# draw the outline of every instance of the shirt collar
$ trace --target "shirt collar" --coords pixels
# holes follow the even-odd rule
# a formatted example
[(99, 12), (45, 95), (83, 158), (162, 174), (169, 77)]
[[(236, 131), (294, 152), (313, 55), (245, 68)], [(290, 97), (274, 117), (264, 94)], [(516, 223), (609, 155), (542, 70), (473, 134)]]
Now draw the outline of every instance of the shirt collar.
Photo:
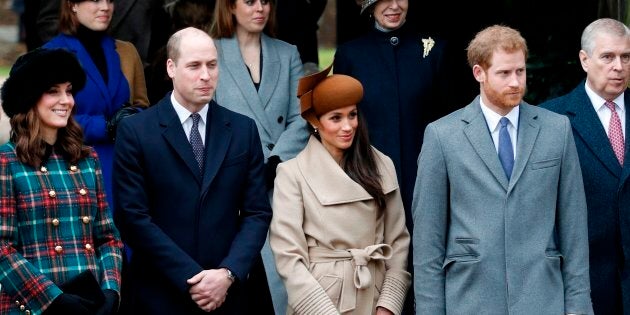
[(502, 116), (492, 110), (484, 104), (482, 98), (479, 98), (482, 112), (486, 120), (488, 127), (490, 131), (494, 131), (498, 128), (499, 122), (502, 117), (506, 117), (514, 127), (518, 131), (518, 125), (520, 109), (520, 106), (514, 107), (509, 113), (504, 116)]
[[(171, 93), (171, 98), (170, 96), (171, 101), (180, 121), (182, 124), (189, 118), (192, 113), (182, 105), (176, 100), (173, 93)], [(205, 124), (206, 124), (207, 114), (209, 108), (208, 104), (207, 104), (202, 107), (202, 109), (198, 111), (201, 117), (201, 121)]]
[[(605, 104), (606, 100), (600, 96), (590, 88), (587, 82), (585, 82), (585, 91), (596, 111), (599, 111)], [(623, 112), (625, 111), (624, 93), (622, 93), (616, 98), (612, 101), (617, 105), (616, 107)]]

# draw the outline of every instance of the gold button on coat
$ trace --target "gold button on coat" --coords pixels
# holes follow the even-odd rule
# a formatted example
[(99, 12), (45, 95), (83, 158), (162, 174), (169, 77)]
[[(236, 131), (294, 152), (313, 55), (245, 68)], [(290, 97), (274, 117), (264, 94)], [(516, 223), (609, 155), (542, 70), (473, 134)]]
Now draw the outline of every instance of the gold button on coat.
[(85, 194), (86, 196), (87, 192), (86, 190), (82, 188), (82, 189), (79, 190), (80, 195), (84, 196)]
[(16, 300), (15, 302), (16, 306), (19, 306), (21, 303), (20, 302)]
[(25, 315), (30, 315), (31, 314), (30, 310), (26, 310), (25, 313)]
[(61, 253), (63, 249), (62, 246), (58, 245), (56, 247), (55, 245), (55, 250), (57, 253)]
[(54, 190), (50, 190), (49, 192), (49, 196), (52, 198), (55, 198), (56, 196), (56, 192)]
[(92, 245), (90, 244), (86, 244), (85, 247), (85, 249), (89, 251), (92, 250)]
[(41, 166), (40, 169), (40, 170), (42, 173), (46, 173), (48, 171), (46, 167), (45, 166)]
[(72, 165), (71, 164), (70, 169), (72, 172), (76, 172), (78, 169), (76, 165)]
[(20, 305), (19, 309), (20, 307), (20, 311), (22, 311), (22, 312), (26, 310), (24, 309), (26, 309), (24, 305)]
[(52, 220), (53, 227), (54, 226), (59, 226), (60, 222), (60, 220), (56, 218)]
[(88, 216), (84, 216), (83, 218), (82, 216), (82, 221), (84, 224), (88, 224), (90, 221), (90, 217)]

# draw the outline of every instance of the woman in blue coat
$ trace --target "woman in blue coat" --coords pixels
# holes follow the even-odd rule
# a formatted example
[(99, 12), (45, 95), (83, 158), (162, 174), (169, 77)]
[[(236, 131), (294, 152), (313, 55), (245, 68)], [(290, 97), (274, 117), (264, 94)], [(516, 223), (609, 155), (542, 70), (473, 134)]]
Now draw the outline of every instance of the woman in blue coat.
[[(102, 163), (103, 173), (108, 201), (112, 205), (112, 197), (111, 180), (113, 157), (113, 143), (117, 121), (126, 115), (137, 112), (135, 108), (125, 105), (147, 105), (146, 94), (146, 88), (143, 75), (141, 81), (130, 88), (130, 83), (123, 73), (121, 61), (127, 58), (131, 58), (131, 64), (141, 63), (135, 48), (128, 54), (118, 53), (117, 49), (120, 43), (106, 33), (112, 18), (114, 7), (113, 0), (86, 1), (82, 0), (62, 0), (59, 26), (60, 34), (43, 46), (47, 48), (64, 48), (74, 53), (77, 57), (87, 76), (85, 88), (76, 95), (75, 99), (77, 106), (76, 119), (83, 129), (85, 143), (94, 147), (98, 154)], [(137, 85), (144, 93), (136, 93)], [(143, 95), (140, 101), (135, 94)]]

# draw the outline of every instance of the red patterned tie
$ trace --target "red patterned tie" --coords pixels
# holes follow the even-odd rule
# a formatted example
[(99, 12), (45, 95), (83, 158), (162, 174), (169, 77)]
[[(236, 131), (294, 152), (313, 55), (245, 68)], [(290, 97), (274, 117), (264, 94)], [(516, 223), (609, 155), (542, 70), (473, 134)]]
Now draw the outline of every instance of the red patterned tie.
[(623, 166), (624, 158), (625, 147), (624, 143), (624, 137), (621, 125), (621, 122), (616, 110), (616, 104), (613, 102), (606, 101), (605, 104), (611, 111), (611, 115), (608, 132), (608, 136), (612, 147), (615, 154), (621, 166)]

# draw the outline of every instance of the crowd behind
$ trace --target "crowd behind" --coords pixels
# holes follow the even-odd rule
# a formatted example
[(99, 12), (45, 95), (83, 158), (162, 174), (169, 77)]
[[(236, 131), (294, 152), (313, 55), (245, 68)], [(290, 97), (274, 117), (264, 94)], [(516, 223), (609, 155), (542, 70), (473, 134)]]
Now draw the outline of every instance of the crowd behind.
[[(325, 1), (246, 0), (170, 1), (166, 6), (170, 22), (161, 45), (155, 45), (160, 28), (137, 17), (161, 12), (143, 2), (103, 0), (38, 1), (34, 21), (40, 40), (29, 41), (29, 51), (17, 59), (0, 91), (3, 116), (0, 121), (11, 128), (0, 146), (0, 314), (440, 314), (630, 314), (630, 217), (630, 166), (623, 163), (630, 144), (626, 137), (630, 75), (630, 28), (611, 18), (596, 19), (583, 30), (576, 56), (586, 76), (571, 93), (533, 106), (525, 102), (528, 45), (519, 31), (503, 24), (480, 29), (465, 48), (466, 60), (480, 93), (468, 104), (453, 104), (458, 82), (447, 75), (456, 62), (446, 40), (408, 27), (407, 14), (416, 4), (408, 0), (356, 0), (361, 12), (374, 25), (369, 32), (338, 47), (332, 64), (319, 71), (315, 32)], [(285, 28), (289, 19), (310, 31), (294, 38)], [(293, 9), (311, 13), (301, 21), (289, 18)]]

